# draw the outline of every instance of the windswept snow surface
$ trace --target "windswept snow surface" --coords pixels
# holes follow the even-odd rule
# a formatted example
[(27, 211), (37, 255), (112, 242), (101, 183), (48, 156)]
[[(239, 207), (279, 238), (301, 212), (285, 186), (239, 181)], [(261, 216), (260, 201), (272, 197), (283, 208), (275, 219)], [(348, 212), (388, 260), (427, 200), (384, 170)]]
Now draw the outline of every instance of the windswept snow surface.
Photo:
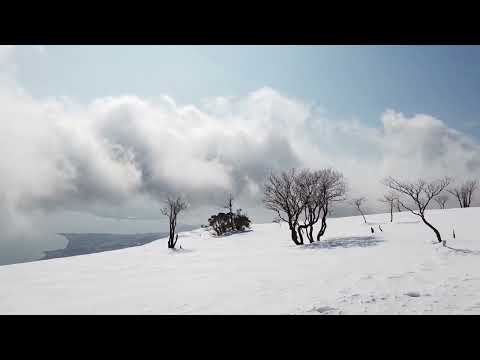
[[(389, 214), (367, 215), (368, 224), (364, 224), (361, 216), (329, 219), (325, 239), (312, 245), (296, 246), (291, 242), (286, 224), (256, 224), (252, 231), (218, 238), (201, 229), (179, 234), (179, 242), (184, 250), (167, 250), (165, 241), (157, 241), (143, 246), (107, 252), (0, 267), (0, 314), (311, 314), (315, 315), (338, 314), (480, 314), (480, 208), (430, 210), (426, 215), (447, 240), (447, 248), (435, 242), (435, 235), (415, 215), (406, 212), (394, 213), (394, 223), (389, 223)], [(451, 239), (454, 227), (457, 239)], [(376, 230), (371, 234), (370, 226)]]

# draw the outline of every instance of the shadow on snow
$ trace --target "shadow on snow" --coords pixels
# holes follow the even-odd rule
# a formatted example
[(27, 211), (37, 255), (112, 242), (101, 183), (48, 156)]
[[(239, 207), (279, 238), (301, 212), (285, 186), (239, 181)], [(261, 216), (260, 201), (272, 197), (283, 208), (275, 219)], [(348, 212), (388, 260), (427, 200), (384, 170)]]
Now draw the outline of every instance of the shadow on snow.
[(417, 224), (421, 222), (419, 221), (396, 221), (394, 220), (393, 222), (387, 221), (379, 222), (369, 221), (368, 220), (366, 224), (364, 223), (362, 224), (372, 226), (373, 225), (381, 225), (400, 224)]
[(304, 248), (311, 249), (325, 249), (341, 248), (364, 247), (369, 247), (378, 245), (385, 240), (377, 239), (373, 236), (350, 236), (348, 237), (333, 238), (326, 240), (322, 241), (304, 245)]
[(169, 249), (171, 255), (172, 254), (189, 253), (194, 252), (194, 250), (190, 249), (180, 248), (176, 247), (177, 248)]
[(480, 251), (471, 250), (467, 249), (461, 249), (453, 248), (449, 246), (444, 246), (447, 248), (456, 252), (462, 253), (465, 254), (480, 255)]
[(212, 237), (215, 238), (220, 238), (227, 237), (233, 235), (240, 235), (248, 233), (253, 231), (253, 229), (248, 229), (246, 230), (230, 231), (220, 235), (216, 235), (215, 233), (211, 233)]

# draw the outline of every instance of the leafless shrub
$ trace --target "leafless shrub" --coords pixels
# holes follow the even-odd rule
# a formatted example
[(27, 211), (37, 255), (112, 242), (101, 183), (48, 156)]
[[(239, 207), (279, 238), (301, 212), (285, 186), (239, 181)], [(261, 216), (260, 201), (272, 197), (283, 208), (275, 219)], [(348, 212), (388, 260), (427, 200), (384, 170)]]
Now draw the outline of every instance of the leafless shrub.
[(434, 201), (438, 204), (441, 209), (445, 209), (445, 206), (448, 200), (449, 200), (449, 196), (445, 194), (446, 195), (440, 195), (434, 198)]
[(186, 201), (179, 196), (173, 197), (169, 195), (165, 201), (166, 205), (161, 211), (163, 215), (167, 216), (169, 220), (169, 233), (168, 248), (174, 248), (178, 240), (178, 234), (175, 234), (177, 222), (177, 218), (180, 212), (187, 209), (188, 205)]
[(298, 238), (297, 232), (298, 220), (305, 206), (305, 196), (302, 192), (306, 185), (300, 185), (295, 168), (288, 171), (284, 171), (279, 174), (271, 173), (268, 177), (264, 186), (264, 195), (263, 202), (266, 208), (276, 213), (276, 220), (288, 223), (291, 234), (292, 241), (297, 245), (304, 244)]
[(416, 215), (419, 216), (426, 225), (433, 230), (437, 238), (438, 242), (442, 241), (440, 232), (430, 223), (425, 219), (425, 211), (432, 199), (433, 199), (442, 193), (445, 188), (450, 184), (451, 180), (447, 177), (429, 182), (422, 179), (417, 180), (416, 182), (402, 181), (395, 179), (391, 177), (387, 177), (383, 182), (384, 185), (413, 201), (413, 205), (409, 205), (403, 200), (399, 198), (399, 202), (401, 206)]
[(465, 182), (459, 187), (448, 189), (447, 190), (449, 193), (456, 197), (459, 202), (461, 208), (465, 208), (470, 207), (471, 201), (474, 193), (478, 186), (478, 180), (471, 180)]
[(310, 174), (315, 188), (313, 195), (310, 198), (310, 202), (306, 203), (303, 216), (303, 225), (299, 225), (299, 236), (302, 237), (302, 230), (305, 229), (307, 237), (310, 242), (314, 242), (313, 231), (313, 226), (321, 219), (321, 226), (316, 236), (316, 240), (319, 241), (324, 234), (327, 226), (326, 219), (330, 209), (330, 205), (334, 202), (345, 200), (346, 184), (342, 174), (339, 172), (329, 168), (316, 171)]
[(358, 198), (352, 199), (351, 203), (357, 210), (361, 214), (363, 218), (365, 223), (367, 223), (366, 220), (362, 207), (363, 203), (366, 202), (366, 198), (364, 197), (360, 197)]
[(342, 200), (346, 190), (345, 183), (343, 179), (343, 175), (331, 169), (325, 169), (313, 172), (307, 169), (302, 170), (298, 173), (294, 168), (289, 171), (285, 171), (278, 174), (270, 174), (265, 184), (263, 201), (266, 208), (276, 212), (277, 216), (276, 221), (283, 221), (288, 223), (292, 240), (296, 245), (300, 245), (304, 243), (303, 234), (304, 229), (309, 242), (314, 242), (313, 231), (313, 226), (322, 218), (322, 225), (317, 235), (317, 241), (322, 236), (326, 228), (326, 219), (331, 202)]
[(377, 201), (379, 201), (383, 203), (386, 203), (389, 207), (391, 218), (391, 222), (393, 222), (393, 209), (396, 204), (398, 197), (395, 192), (391, 191), (386, 194), (382, 195), (384, 196)]

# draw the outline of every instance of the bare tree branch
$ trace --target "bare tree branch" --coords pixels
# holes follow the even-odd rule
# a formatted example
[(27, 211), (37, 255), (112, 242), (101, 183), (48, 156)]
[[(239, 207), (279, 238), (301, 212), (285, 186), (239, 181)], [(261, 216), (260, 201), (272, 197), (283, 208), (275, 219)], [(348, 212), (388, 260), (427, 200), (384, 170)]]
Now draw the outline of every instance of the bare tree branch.
[(446, 190), (455, 197), (459, 202), (461, 208), (465, 208), (470, 207), (473, 194), (478, 187), (478, 180), (470, 180), (465, 182), (459, 187)]
[(445, 209), (445, 206), (448, 200), (449, 200), (449, 196), (447, 195), (440, 195), (436, 197), (435, 196), (434, 200), (439, 206), (441, 209)]
[[(176, 244), (176, 241), (174, 241), (177, 222), (177, 218), (180, 212), (188, 208), (188, 203), (182, 197), (178, 196), (172, 196), (168, 195), (165, 201), (166, 205), (161, 211), (162, 214), (168, 217), (169, 221), (169, 233), (168, 248), (174, 248)], [(177, 235), (177, 241), (178, 239), (178, 233)]]
[(313, 243), (313, 227), (322, 217), (322, 227), (317, 237), (317, 241), (326, 229), (326, 217), (328, 213), (328, 203), (343, 200), (346, 187), (342, 174), (331, 169), (324, 169), (313, 172), (307, 169), (297, 172), (294, 168), (289, 171), (269, 175), (264, 187), (264, 197), (263, 202), (266, 208), (273, 211), (277, 214), (277, 219), (288, 223), (291, 231), (291, 237), (295, 244), (299, 245), (303, 244), (303, 230), (305, 230), (308, 240)]
[(391, 218), (391, 222), (393, 222), (393, 209), (395, 204), (398, 200), (398, 197), (394, 191), (391, 191), (386, 194), (382, 195), (384, 196), (377, 201), (388, 204), (390, 212)]
[(388, 177), (382, 181), (384, 185), (413, 201), (414, 206), (407, 205), (405, 201), (401, 199), (397, 200), (403, 207), (421, 218), (424, 223), (433, 230), (439, 242), (441, 242), (441, 236), (438, 230), (425, 219), (425, 211), (431, 200), (441, 194), (450, 183), (451, 179), (447, 177), (429, 182), (422, 179), (420, 179), (414, 182), (402, 181), (389, 177)]
[(366, 202), (366, 198), (364, 197), (360, 197), (358, 198), (352, 199), (351, 203), (357, 210), (361, 214), (363, 218), (365, 223), (367, 223), (366, 220), (364, 213), (361, 207), (364, 202)]

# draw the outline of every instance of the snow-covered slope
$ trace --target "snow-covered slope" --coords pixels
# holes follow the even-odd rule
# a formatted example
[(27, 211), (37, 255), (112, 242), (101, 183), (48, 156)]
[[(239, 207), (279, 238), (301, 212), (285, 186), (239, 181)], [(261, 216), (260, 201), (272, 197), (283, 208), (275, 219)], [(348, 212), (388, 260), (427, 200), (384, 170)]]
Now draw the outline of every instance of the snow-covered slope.
[[(291, 241), (285, 225), (271, 224), (256, 224), (251, 232), (216, 238), (201, 229), (183, 233), (178, 238), (184, 250), (170, 251), (163, 240), (138, 247), (101, 253), (0, 267), (0, 314), (7, 314), (245, 314), (480, 314), (480, 236), (479, 232), (480, 208), (465, 209), (432, 210), (427, 213), (433, 224), (437, 225), (448, 242), (446, 247), (435, 243), (434, 234), (413, 215), (405, 212), (394, 215), (394, 223), (389, 223), (389, 214), (368, 215), (367, 219), (375, 229), (373, 236), (361, 217), (329, 219), (325, 241), (297, 248)], [(456, 239), (452, 239), (452, 228), (456, 231)], [(383, 232), (379, 231), (378, 224), (382, 225)]]

